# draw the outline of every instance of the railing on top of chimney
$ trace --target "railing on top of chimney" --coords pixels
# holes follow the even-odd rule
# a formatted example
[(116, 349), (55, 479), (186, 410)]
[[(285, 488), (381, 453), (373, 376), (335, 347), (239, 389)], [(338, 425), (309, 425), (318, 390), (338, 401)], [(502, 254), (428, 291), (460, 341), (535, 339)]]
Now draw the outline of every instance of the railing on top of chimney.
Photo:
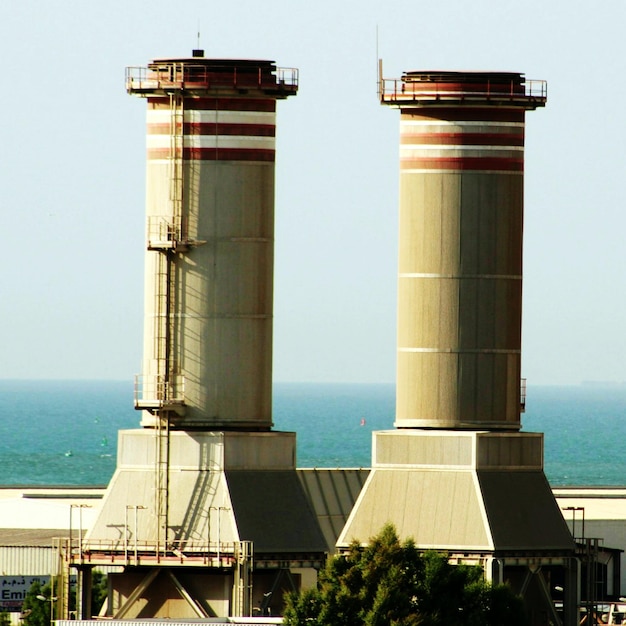
[(294, 94), (298, 87), (299, 74), (297, 68), (283, 68), (266, 65), (226, 68), (222, 66), (195, 63), (191, 62), (171, 62), (157, 63), (141, 67), (135, 66), (126, 68), (126, 88), (129, 93), (136, 92), (184, 89), (188, 90), (227, 87), (238, 89), (255, 88)]
[(414, 81), (406, 78), (390, 79), (381, 78), (379, 82), (379, 94), (381, 102), (398, 102), (428, 100), (444, 101), (460, 101), (483, 100), (499, 102), (507, 101), (514, 102), (527, 101), (542, 105), (547, 99), (547, 81), (525, 79), (523, 83), (513, 80), (507, 82), (500, 80), (496, 82), (487, 81), (480, 89), (467, 90), (455, 88), (450, 83), (440, 82)]

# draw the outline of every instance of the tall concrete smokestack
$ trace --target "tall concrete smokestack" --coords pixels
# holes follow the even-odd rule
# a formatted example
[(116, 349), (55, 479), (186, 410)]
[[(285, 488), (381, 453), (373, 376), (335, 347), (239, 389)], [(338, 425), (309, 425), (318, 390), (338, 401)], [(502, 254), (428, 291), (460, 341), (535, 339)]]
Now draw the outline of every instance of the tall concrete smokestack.
[[(147, 227), (143, 372), (137, 379), (135, 406), (142, 411), (141, 428), (119, 432), (118, 464), (94, 526), (71, 552), (72, 563), (84, 574), (82, 617), (89, 616), (89, 574), (95, 565), (122, 565), (124, 572), (110, 576), (109, 618), (205, 618), (211, 616), (250, 615), (254, 607), (280, 607), (285, 589), (295, 586), (295, 578), (316, 572), (327, 546), (295, 470), (295, 434), (271, 431), (274, 192), (276, 101), (297, 94), (298, 71), (277, 68), (273, 61), (206, 59), (196, 50), (192, 58), (155, 59), (145, 67), (127, 69), (127, 92), (147, 100)], [(254, 593), (250, 577), (255, 566)]]
[(524, 111), (545, 105), (544, 83), (533, 84), (539, 91), (527, 94), (521, 74), (408, 72), (398, 86), (401, 92), (385, 94), (384, 104), (400, 106), (400, 210), (397, 389), (396, 427), (510, 430), (520, 429), (520, 367), (521, 341)]
[(147, 98), (147, 236), (143, 373), (138, 379), (137, 406), (146, 409), (142, 425), (155, 425), (155, 416), (169, 409), (173, 428), (270, 430), (271, 422), (274, 199), (276, 100), (297, 94), (297, 71), (277, 69), (271, 61), (194, 59), (164, 59), (128, 73), (128, 91)]
[(506, 579), (535, 603), (531, 611), (553, 611), (540, 568), (559, 565), (572, 577), (573, 541), (543, 473), (543, 435), (520, 431), (520, 388), (524, 142), (525, 112), (546, 105), (545, 81), (528, 81), (519, 73), (415, 71), (397, 80), (381, 80), (381, 104), (400, 109), (400, 208), (396, 430), (373, 433), (373, 469), (337, 544), (344, 547), (353, 539), (365, 540), (378, 532), (385, 522), (394, 522), (401, 536), (414, 538), (420, 548), (448, 551), (454, 558), (482, 562), (489, 578), (499, 581)]

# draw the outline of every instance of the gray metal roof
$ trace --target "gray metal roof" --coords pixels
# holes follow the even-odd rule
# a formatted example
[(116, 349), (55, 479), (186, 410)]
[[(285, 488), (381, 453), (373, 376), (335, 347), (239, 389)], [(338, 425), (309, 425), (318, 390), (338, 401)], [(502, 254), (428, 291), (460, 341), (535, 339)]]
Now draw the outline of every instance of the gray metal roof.
[(426, 470), (417, 469), (373, 469), (356, 504), (338, 540), (339, 546), (346, 546), (352, 541), (366, 542), (372, 537), (377, 535), (386, 523), (393, 523), (401, 539), (412, 537), (420, 548), (454, 551), (459, 545), (473, 551), (489, 551), (493, 548), (481, 501), (471, 472), (466, 470)]
[(541, 470), (487, 470), (475, 472), (464, 469), (376, 469), (371, 473), (358, 502), (338, 540), (341, 547), (353, 540), (364, 542), (378, 533), (386, 522), (394, 523), (401, 538), (412, 537), (420, 548), (454, 551), (491, 552), (498, 554), (510, 554), (535, 552), (564, 554), (573, 552), (574, 545), (569, 531), (544, 475)]
[(478, 471), (478, 478), (496, 552), (504, 551), (533, 550), (566, 552), (574, 549), (573, 540), (543, 472), (539, 471)]
[(225, 474), (240, 539), (254, 542), (254, 554), (261, 553), (285, 552), (294, 553), (323, 553), (327, 551), (327, 545), (313, 510), (295, 471), (291, 470), (227, 470)]
[(326, 541), (328, 552), (333, 552), (338, 538), (369, 474), (369, 469), (356, 468), (316, 469), (298, 469), (297, 473), (307, 496), (316, 514), (318, 522)]
[(68, 537), (68, 529), (35, 529), (13, 528), (0, 528), (0, 547), (4, 547), (8, 546), (15, 547), (41, 547), (50, 548), (53, 543), (53, 539), (61, 537)]

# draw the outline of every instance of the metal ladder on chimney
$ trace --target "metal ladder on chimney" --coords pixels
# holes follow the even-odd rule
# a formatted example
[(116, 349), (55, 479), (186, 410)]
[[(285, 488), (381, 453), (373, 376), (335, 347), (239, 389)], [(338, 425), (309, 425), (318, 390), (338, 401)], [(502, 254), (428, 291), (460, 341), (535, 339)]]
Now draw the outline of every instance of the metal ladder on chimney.
[(174, 92), (170, 97), (170, 173), (169, 198), (170, 212), (165, 225), (167, 231), (165, 237), (159, 237), (168, 244), (158, 249), (155, 296), (157, 300), (155, 310), (155, 352), (157, 363), (157, 385), (161, 387), (158, 391), (158, 397), (162, 402), (155, 415), (156, 421), (155, 505), (157, 521), (157, 541), (156, 550), (157, 556), (166, 555), (168, 547), (169, 505), (170, 447), (170, 433), (171, 421), (175, 414), (171, 407), (172, 402), (178, 400), (179, 392), (175, 378), (173, 347), (173, 338), (175, 331), (175, 317), (171, 313), (175, 308), (176, 282), (174, 256), (182, 237), (184, 108), (182, 94)]

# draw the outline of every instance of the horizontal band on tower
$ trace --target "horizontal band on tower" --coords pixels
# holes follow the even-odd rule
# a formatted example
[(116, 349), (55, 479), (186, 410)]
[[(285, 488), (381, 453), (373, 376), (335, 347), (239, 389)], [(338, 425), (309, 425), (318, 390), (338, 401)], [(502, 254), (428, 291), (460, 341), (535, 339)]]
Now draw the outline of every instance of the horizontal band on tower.
[(444, 174), (469, 174), (473, 173), (480, 174), (487, 174), (501, 176), (523, 176), (523, 171), (491, 170), (465, 170), (443, 169), (437, 169), (401, 168), (400, 173), (402, 175), (417, 174), (429, 175)]
[(468, 157), (475, 156), (472, 152), (482, 156), (482, 153), (501, 153), (497, 156), (512, 156), (524, 151), (524, 146), (499, 145), (495, 146), (491, 145), (471, 145), (417, 144), (400, 144), (400, 154), (408, 156), (411, 155), (419, 156), (419, 152), (429, 156), (434, 152), (439, 151), (443, 155), (449, 154), (454, 151), (460, 152), (459, 156)]
[(418, 348), (398, 347), (398, 352), (411, 353), (458, 354), (509, 354), (516, 355), (521, 354), (521, 349), (478, 348), (471, 349), (453, 348), (449, 349), (427, 348)]
[[(219, 319), (224, 320), (237, 319), (262, 320), (268, 320), (273, 318), (273, 315), (269, 314), (264, 314), (252, 313), (248, 314), (244, 313), (216, 313), (212, 315), (197, 315), (186, 313), (171, 313), (170, 317), (181, 319), (205, 319), (210, 320)], [(151, 316), (155, 319), (164, 319), (165, 314)]]
[[(255, 111), (274, 112), (276, 109), (276, 101), (271, 98), (264, 99), (243, 97), (239, 98), (217, 97), (213, 98), (201, 97), (187, 97), (183, 99), (183, 108), (185, 111), (190, 110), (202, 110)], [(148, 109), (170, 109), (171, 106), (170, 99), (166, 97), (148, 97)]]
[(482, 121), (476, 121), (458, 120), (452, 121), (448, 120), (428, 119), (426, 120), (422, 119), (418, 120), (412, 119), (402, 119), (400, 123), (401, 128), (414, 126), (417, 127), (440, 127), (444, 128), (452, 126), (461, 128), (468, 127), (488, 127), (493, 132), (497, 132), (497, 128), (507, 129), (514, 128), (519, 128), (523, 129), (525, 126), (524, 122), (510, 122), (500, 121), (496, 122)]
[[(275, 150), (271, 149), (235, 148), (229, 148), (215, 147), (211, 148), (189, 147), (184, 147), (182, 153), (182, 160), (189, 160), (220, 161), (244, 161), (275, 162)], [(153, 161), (158, 160), (162, 160), (166, 161), (171, 159), (171, 150), (168, 148), (147, 149), (147, 159)]]
[[(212, 123), (255, 124), (264, 124), (275, 125), (276, 121), (276, 112), (252, 111), (234, 111), (212, 110), (185, 110), (183, 113), (184, 122), (195, 123)], [(152, 109), (147, 112), (147, 123), (149, 127), (152, 124), (170, 124), (172, 120), (172, 111), (169, 109)], [(179, 121), (181, 116), (177, 114)]]
[[(270, 124), (225, 123), (221, 122), (202, 123), (190, 122), (184, 122), (182, 132), (184, 136), (221, 135), (254, 136), (275, 137), (275, 126)], [(155, 124), (150, 122), (147, 126), (147, 135), (154, 135), (171, 136), (172, 128), (170, 122)], [(181, 130), (179, 124), (177, 130)]]
[(172, 149), (175, 144), (180, 151), (182, 139), (182, 147), (186, 149), (189, 148), (208, 148), (269, 149), (273, 150), (275, 147), (275, 141), (274, 137), (257, 136), (215, 135), (188, 135), (181, 137), (174, 138), (167, 135), (149, 135), (146, 140), (147, 147), (148, 151), (156, 149)]
[(402, 132), (400, 138), (400, 145), (404, 147), (408, 145), (429, 145), (442, 147), (450, 145), (457, 146), (492, 146), (523, 147), (524, 143), (524, 135), (519, 133), (468, 133), (460, 132), (450, 133), (446, 132), (436, 133), (414, 133)]
[(465, 157), (413, 158), (408, 157), (400, 159), (400, 169), (424, 170), (459, 171), (477, 171), (481, 172), (490, 171), (500, 171), (523, 172), (524, 164), (523, 158), (473, 157)]
[(416, 109), (409, 107), (401, 107), (401, 123), (410, 118), (421, 119), (434, 118), (438, 120), (458, 121), (459, 120), (467, 121), (510, 122), (519, 122), (523, 123), (525, 118), (525, 112), (519, 109), (495, 108), (494, 107), (486, 108), (468, 106), (458, 107), (421, 107)]
[(465, 275), (449, 274), (427, 273), (398, 273), (399, 278), (438, 279), (486, 279), (509, 280), (522, 280), (522, 275), (505, 275), (483, 274)]

